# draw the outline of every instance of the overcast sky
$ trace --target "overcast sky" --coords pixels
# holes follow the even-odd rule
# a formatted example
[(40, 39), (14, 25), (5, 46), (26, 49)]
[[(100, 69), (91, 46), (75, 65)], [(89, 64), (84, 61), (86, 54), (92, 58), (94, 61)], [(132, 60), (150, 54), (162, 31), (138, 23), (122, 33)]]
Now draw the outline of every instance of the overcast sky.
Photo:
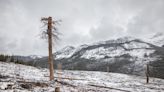
[(65, 46), (70, 45), (77, 46), (86, 43), (86, 44), (104, 40), (107, 40), (128, 35), (140, 38), (147, 37), (151, 34), (158, 32), (164, 32), (164, 0), (0, 0), (0, 53), (14, 54), (19, 55), (47, 55), (47, 44), (45, 40), (40, 39), (39, 34), (43, 30), (42, 25), (40, 21), (41, 17), (45, 17), (52, 16), (56, 20), (60, 19), (62, 20), (61, 24), (58, 28), (59, 32), (62, 33), (60, 40), (55, 44), (55, 48), (59, 49)]

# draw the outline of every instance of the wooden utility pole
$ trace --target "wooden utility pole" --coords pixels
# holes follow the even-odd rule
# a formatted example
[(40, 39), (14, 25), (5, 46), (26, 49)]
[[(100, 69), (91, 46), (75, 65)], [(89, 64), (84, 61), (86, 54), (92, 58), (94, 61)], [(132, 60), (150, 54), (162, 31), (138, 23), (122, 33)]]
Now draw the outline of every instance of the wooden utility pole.
[(147, 79), (146, 77), (146, 83), (149, 83), (149, 65), (147, 63), (146, 71), (146, 75)]
[(48, 41), (48, 49), (49, 53), (47, 54), (49, 54), (48, 61), (49, 65), (50, 77), (50, 81), (54, 79), (54, 71), (53, 60), (52, 47), (52, 26), (53, 28), (52, 24), (54, 24), (52, 20), (52, 17), (47, 17), (49, 18), (41, 18), (41, 21), (43, 21), (47, 23), (47, 27)]
[(107, 66), (107, 72), (109, 72), (109, 66)]

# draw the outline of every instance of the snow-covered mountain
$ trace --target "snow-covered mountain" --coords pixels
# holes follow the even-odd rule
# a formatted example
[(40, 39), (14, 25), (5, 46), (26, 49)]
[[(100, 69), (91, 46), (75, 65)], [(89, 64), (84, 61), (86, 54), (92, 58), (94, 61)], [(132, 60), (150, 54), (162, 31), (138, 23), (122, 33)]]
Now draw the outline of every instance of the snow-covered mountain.
[[(142, 41), (142, 40), (131, 37), (122, 37), (124, 38), (112, 39), (114, 40), (103, 41), (91, 44), (86, 45), (81, 45), (78, 47), (76, 47), (68, 46), (54, 53), (55, 61), (55, 67), (57, 67), (57, 63), (61, 63), (63, 67), (63, 69), (87, 70), (106, 71), (116, 72), (132, 74), (143, 75), (145, 74), (145, 65), (148, 63), (160, 60), (162, 53), (164, 53), (163, 48), (164, 47), (160, 47), (153, 44)], [(47, 58), (42, 58), (39, 60), (35, 62), (36, 66), (47, 67)]]
[(70, 47), (66, 47), (63, 49), (55, 53), (56, 58), (54, 59), (60, 59), (65, 58), (76, 57), (74, 56), (80, 55), (79, 59), (80, 58), (91, 59), (102, 59), (106, 57), (116, 57), (121, 56), (127, 54), (133, 57), (143, 58), (145, 55), (149, 55), (155, 51), (153, 46), (149, 44), (138, 39), (137, 39), (130, 37), (125, 37), (123, 38), (119, 38), (115, 40), (102, 41), (100, 42), (88, 45), (82, 45), (76, 48)]
[[(116, 57), (121, 56), (126, 54), (127, 56), (127, 54), (133, 57), (143, 58), (145, 54), (148, 55), (149, 55), (154, 52), (154, 51), (151, 46), (139, 40), (125, 37), (126, 38), (120, 38), (115, 40), (111, 40), (107, 41), (97, 44), (97, 47), (89, 50), (86, 50), (81, 57), (81, 58), (92, 59), (90, 58), (94, 59), (92, 58), (98, 59), (102, 59), (106, 57)], [(147, 50), (148, 49), (150, 50)]]

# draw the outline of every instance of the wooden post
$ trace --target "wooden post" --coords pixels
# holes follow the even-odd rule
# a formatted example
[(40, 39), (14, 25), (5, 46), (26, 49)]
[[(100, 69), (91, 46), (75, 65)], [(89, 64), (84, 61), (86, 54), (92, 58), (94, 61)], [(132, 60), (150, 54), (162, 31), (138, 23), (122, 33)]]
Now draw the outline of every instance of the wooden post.
[(146, 77), (146, 83), (149, 83), (149, 65), (147, 63), (146, 71), (146, 75), (147, 79)]
[[(62, 76), (61, 78), (62, 73), (61, 75), (62, 71), (62, 66), (59, 62), (58, 67), (58, 81), (61, 82), (61, 81)], [(55, 92), (60, 92), (60, 83), (57, 83), (57, 87), (55, 88)]]

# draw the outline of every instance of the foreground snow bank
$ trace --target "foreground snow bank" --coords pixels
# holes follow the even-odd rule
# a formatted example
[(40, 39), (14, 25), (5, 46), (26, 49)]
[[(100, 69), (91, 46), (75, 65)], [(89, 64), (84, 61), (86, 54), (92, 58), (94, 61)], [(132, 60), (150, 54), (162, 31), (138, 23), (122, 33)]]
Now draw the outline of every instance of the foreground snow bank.
[(61, 92), (142, 92), (140, 91), (147, 92), (164, 92), (164, 80), (155, 78), (150, 78), (150, 83), (148, 84), (144, 83), (146, 82), (146, 78), (144, 77), (136, 76), (132, 76), (124, 74), (114, 73), (101, 72), (89, 71), (71, 71), (65, 70), (61, 72), (57, 71), (55, 71), (55, 80), (60, 75), (61, 79), (56, 81), (49, 82), (48, 80), (48, 76), (49, 74), (47, 69), (39, 69), (34, 67), (17, 64), (0, 62), (0, 92), (53, 92), (56, 86), (60, 86)]

